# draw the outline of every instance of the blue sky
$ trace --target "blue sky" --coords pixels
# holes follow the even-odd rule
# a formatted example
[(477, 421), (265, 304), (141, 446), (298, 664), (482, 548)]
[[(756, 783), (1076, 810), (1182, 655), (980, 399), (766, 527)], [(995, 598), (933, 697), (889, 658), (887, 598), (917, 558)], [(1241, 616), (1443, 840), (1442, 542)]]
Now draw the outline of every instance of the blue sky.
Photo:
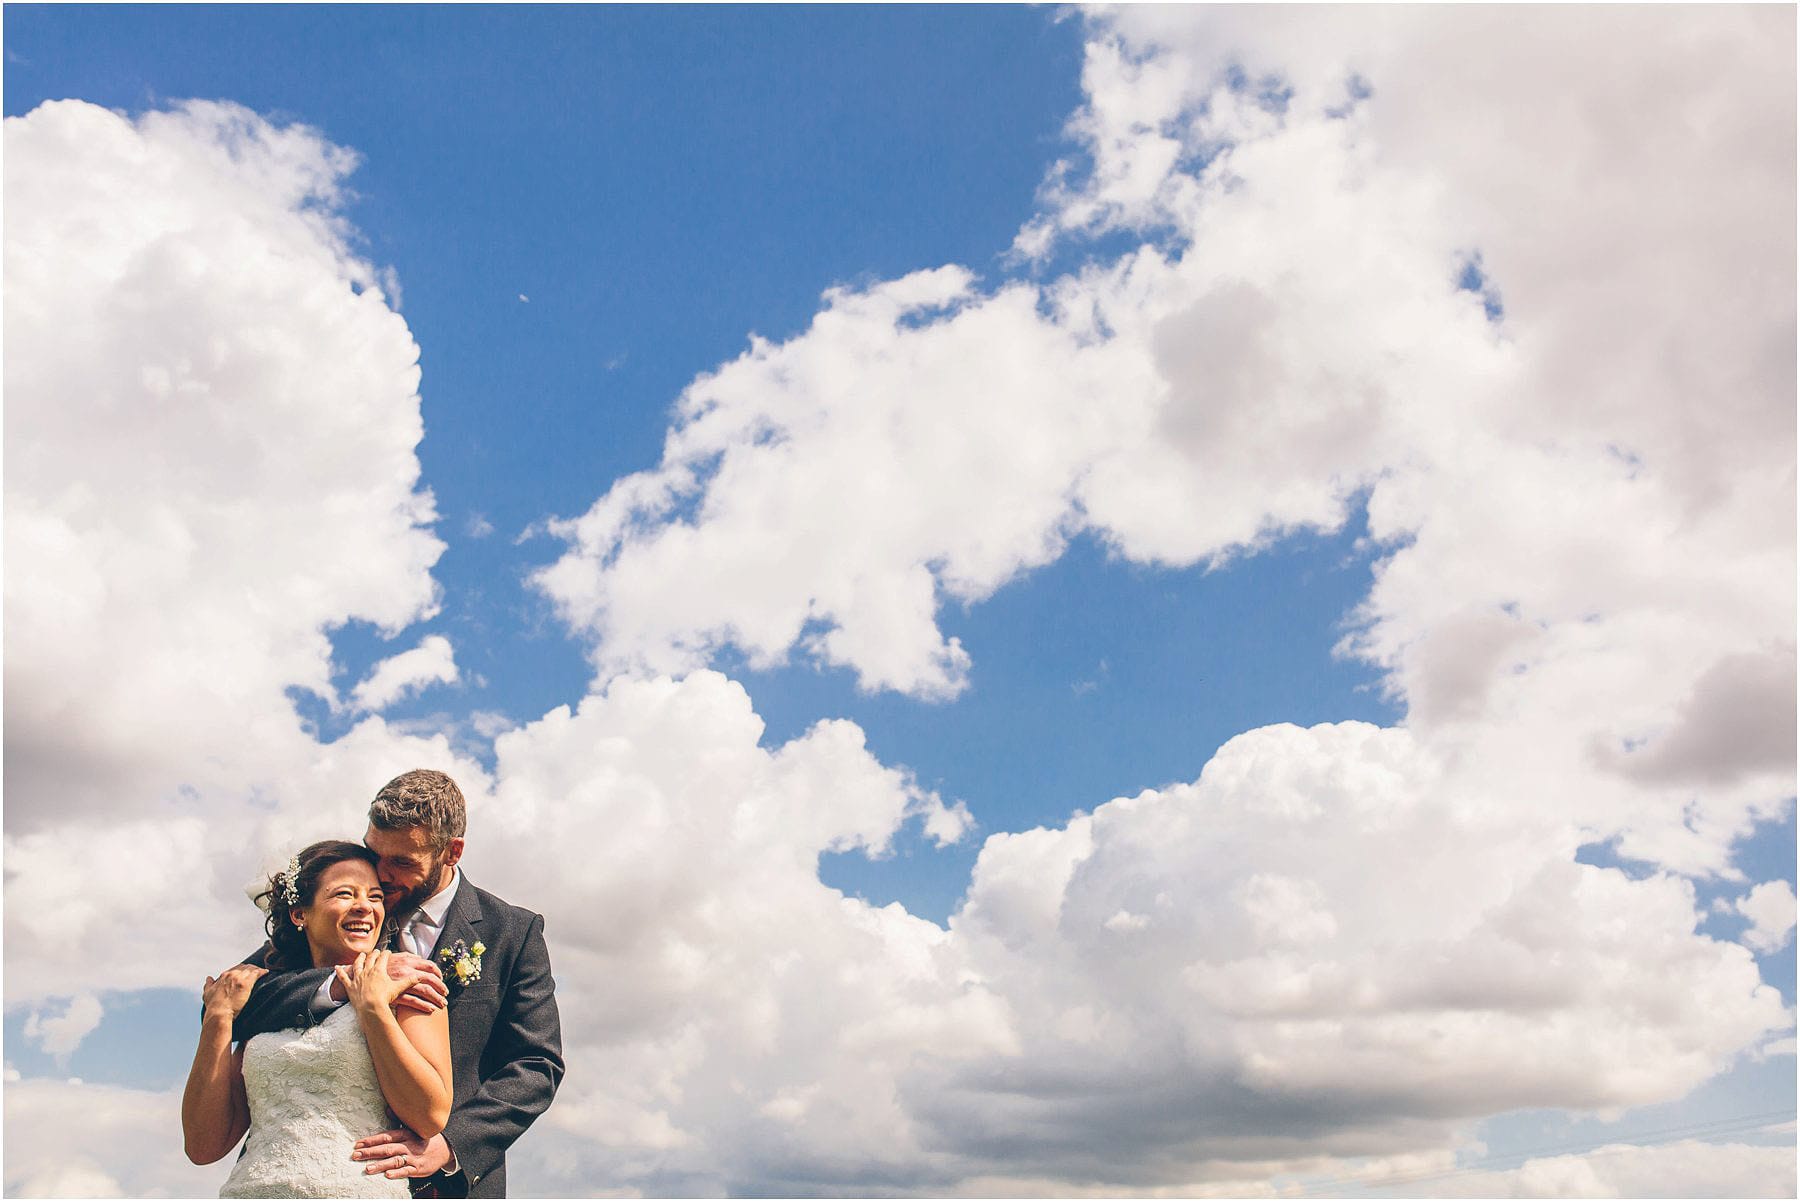
[[(655, 463), (673, 398), (695, 374), (739, 353), (752, 333), (780, 339), (804, 327), (825, 287), (952, 261), (997, 269), (1078, 95), (1080, 31), (1042, 11), (683, 8), (152, 7), (22, 7), (7, 13), (6, 114), (19, 116), (46, 99), (76, 97), (132, 111), (185, 97), (230, 98), (259, 112), (292, 115), (362, 155), (348, 211), (373, 259), (397, 271), (434, 408), (419, 455), (451, 547), (435, 569), (448, 594), (441, 624), (475, 641), (471, 664), (494, 692), (469, 704), (532, 714), (580, 695), (588, 674), (520, 578), (556, 548), (512, 539), (547, 516), (580, 512), (600, 482)], [(336, 641), (348, 679), (388, 650), (354, 625)], [(466, 536), (475, 514), (495, 525), (494, 538)]]
[[(1794, 86), (1791, 61), (1667, 79), (1674, 46), (1737, 62), (1792, 13), (1560, 15), (1556, 57), (1479, 16), (1414, 13), (1384, 42), (1355, 9), (1305, 37), (1274, 12), (1089, 14), (1020, 7), (12, 6), (5, 13), (8, 209), (8, 1094), (107, 1114), (121, 1148), (154, 1147), (160, 1092), (180, 1087), (198, 973), (247, 951), (256, 920), (237, 887), (292, 840), (339, 832), (386, 774), (430, 758), (463, 777), (474, 807), (470, 875), (548, 916), (580, 1084), (522, 1144), (521, 1188), (564, 1194), (601, 1180), (650, 1193), (1015, 1190), (1350, 1182), (1379, 1194), (1458, 1169), (1471, 1190), (1579, 1193), (1661, 1180), (1732, 1194), (1793, 1185), (1742, 1147), (1792, 1145), (1794, 975), (1792, 361), (1792, 271), (1761, 304), (1700, 314), (1655, 281), (1712, 297), (1792, 227), (1792, 128), (1764, 116)], [(8, 1168), (8, 1192), (211, 1190), (184, 1165), (40, 1158)], [(449, 680), (418, 676), (376, 705), (348, 700), (379, 665), (437, 635), (455, 654)], [(1473, 152), (1469, 128), (1538, 129), (1576, 96), (1581, 116), (1527, 159), (1507, 141)], [(91, 925), (141, 898), (160, 921), (98, 975), (85, 952), (129, 937)], [(1702, 147), (1671, 113), (1708, 103), (1746, 134)], [(1622, 225), (1604, 198), (1640, 194), (1658, 161), (1695, 161)], [(1621, 351), (1620, 325), (1672, 348), (1654, 369)], [(1135, 1082), (1173, 1108), (1149, 1128), (1119, 1098)], [(1650, 149), (1596, 166), (1578, 153), (1593, 138)], [(1237, 1143), (1221, 1113), (1261, 1123), (1271, 1143)], [(1595, 38), (1618, 48), (1615, 70), (1586, 70)], [(1443, 75), (1473, 45), (1494, 70)], [(16, 921), (29, 893), (60, 917)], [(141, 873), (137, 895), (92, 888)]]
[[(373, 257), (398, 273), (407, 323), (421, 345), (428, 413), (419, 459), (442, 516), (444, 612), (431, 623), (462, 648), (459, 663), (486, 683), (401, 700), (391, 718), (492, 709), (521, 720), (580, 697), (589, 675), (579, 648), (522, 579), (558, 549), (546, 538), (514, 539), (549, 516), (579, 513), (601, 482), (656, 462), (671, 400), (694, 375), (740, 353), (751, 333), (780, 340), (804, 329), (824, 288), (956, 261), (1000, 279), (1015, 270), (1002, 261), (1079, 97), (1080, 27), (1048, 10), (633, 8), (438, 11), (396, 8), (25, 8), (9, 15), (8, 115), (70, 95), (131, 111), (179, 97), (231, 98), (263, 113), (292, 115), (362, 154), (348, 211)], [(745, 676), (775, 744), (826, 716), (856, 719), (884, 760), (908, 765), (930, 787), (970, 803), (988, 830), (1025, 830), (1114, 796), (1193, 777), (1226, 737), (1268, 721), (1392, 720), (1374, 672), (1331, 657), (1348, 612), (1367, 589), (1370, 553), (1355, 523), (1333, 539), (1300, 537), (1232, 572), (1168, 571), (1119, 563), (1091, 541), (985, 603), (945, 617), (981, 664), (974, 688), (953, 707), (859, 693), (849, 673), (802, 666)], [(944, 921), (965, 884), (975, 848), (949, 848), (943, 868), (834, 860), (831, 882)], [(335, 674), (346, 689), (395, 648), (364, 622), (333, 632)], [(295, 700), (329, 738), (351, 723), (302, 693)], [(514, 71), (535, 81), (521, 97)], [(476, 516), (495, 530), (472, 538)]]

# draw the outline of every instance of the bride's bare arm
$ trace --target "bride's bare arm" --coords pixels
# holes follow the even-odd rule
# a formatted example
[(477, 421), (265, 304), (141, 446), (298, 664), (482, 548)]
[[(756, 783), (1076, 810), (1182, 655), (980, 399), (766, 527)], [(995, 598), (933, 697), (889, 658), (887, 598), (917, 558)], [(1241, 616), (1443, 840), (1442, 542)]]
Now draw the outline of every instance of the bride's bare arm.
[(388, 951), (361, 955), (355, 964), (339, 970), (369, 1046), (379, 1084), (390, 1108), (404, 1125), (426, 1140), (442, 1131), (451, 1111), (452, 1081), (447, 1008), (426, 1013), (410, 1010), (397, 1014), (392, 1006), (406, 985), (392, 979), (387, 970)]
[(232, 1150), (248, 1129), (249, 1117), (242, 1076), (242, 1051), (233, 1052), (231, 1038), (233, 1020), (263, 969), (242, 965), (228, 970), (216, 979), (208, 976), (203, 991), (204, 1012), (201, 1034), (183, 1096), (182, 1117), (185, 1153), (194, 1164), (209, 1164), (220, 1160)]

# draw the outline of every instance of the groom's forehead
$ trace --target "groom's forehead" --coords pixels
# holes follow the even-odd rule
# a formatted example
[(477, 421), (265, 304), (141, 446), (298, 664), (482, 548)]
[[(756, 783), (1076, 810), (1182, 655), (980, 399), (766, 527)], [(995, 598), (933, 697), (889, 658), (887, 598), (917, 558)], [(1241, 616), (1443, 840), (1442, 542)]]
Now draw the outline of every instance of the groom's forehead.
[(390, 829), (382, 829), (371, 824), (364, 837), (365, 846), (382, 858), (423, 858), (429, 850), (429, 840), (425, 828), (418, 826)]

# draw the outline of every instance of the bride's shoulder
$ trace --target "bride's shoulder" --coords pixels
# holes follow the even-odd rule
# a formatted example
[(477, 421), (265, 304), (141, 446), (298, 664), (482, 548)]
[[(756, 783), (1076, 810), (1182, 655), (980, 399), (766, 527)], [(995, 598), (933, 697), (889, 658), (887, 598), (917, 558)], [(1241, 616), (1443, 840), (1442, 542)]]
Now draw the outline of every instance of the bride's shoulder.
[(409, 1007), (395, 1007), (394, 1012), (400, 1028), (416, 1046), (420, 1036), (428, 1036), (435, 1032), (442, 1032), (447, 1039), (449, 1010), (447, 1006), (441, 1006), (431, 1011), (425, 1012)]

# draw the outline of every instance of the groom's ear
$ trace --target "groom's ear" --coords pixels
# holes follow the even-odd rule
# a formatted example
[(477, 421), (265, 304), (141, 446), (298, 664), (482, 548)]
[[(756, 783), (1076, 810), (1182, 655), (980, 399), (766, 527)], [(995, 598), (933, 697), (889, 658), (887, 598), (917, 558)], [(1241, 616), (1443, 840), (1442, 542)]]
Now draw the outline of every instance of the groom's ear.
[(446, 867), (457, 865), (464, 851), (465, 841), (463, 837), (454, 837), (446, 844), (443, 854), (443, 863)]

